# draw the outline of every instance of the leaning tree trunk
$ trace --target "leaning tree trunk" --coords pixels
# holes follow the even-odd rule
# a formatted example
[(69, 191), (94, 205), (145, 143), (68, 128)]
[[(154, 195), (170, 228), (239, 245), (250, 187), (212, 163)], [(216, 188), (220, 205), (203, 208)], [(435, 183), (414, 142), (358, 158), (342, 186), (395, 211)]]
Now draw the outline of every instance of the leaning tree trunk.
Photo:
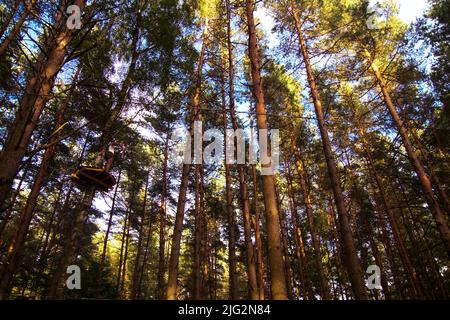
[[(24, 90), (24, 94), (20, 102), (20, 106), (10, 130), (9, 129), (4, 147), (0, 154), (0, 184), (0, 211), (5, 207), (11, 193), (11, 187), (18, 172), (22, 160), (28, 147), (32, 135), (51, 92), (53, 88), (55, 78), (61, 69), (65, 62), (65, 57), (68, 51), (68, 45), (74, 36), (76, 32), (66, 27), (65, 20), (59, 12), (54, 25), (58, 28), (53, 41), (48, 40), (44, 47), (45, 52), (41, 52), (33, 72), (29, 78), (26, 86)], [(86, 0), (75, 0), (74, 4), (79, 6), (83, 10), (86, 4)], [(65, 12), (65, 7), (60, 9), (61, 12)]]
[(373, 158), (369, 148), (368, 141), (366, 140), (364, 128), (360, 127), (359, 129), (359, 133), (366, 155), (366, 160), (371, 174), (375, 183), (374, 184), (381, 198), (383, 208), (387, 215), (396, 244), (399, 251), (401, 261), (404, 267), (414, 294), (415, 298), (421, 298), (422, 295), (415, 270), (411, 262), (402, 237), (400, 231), (396, 217), (390, 206), (383, 183), (375, 167)]
[(393, 103), (385, 81), (378, 67), (368, 51), (365, 48), (364, 55), (370, 62), (371, 68), (383, 95), (387, 107), (401, 137), (410, 162), (414, 169), (420, 181), (426, 201), (431, 211), (449, 258), (450, 258), (450, 229), (448, 223), (445, 218), (443, 211), (435, 195), (429, 178), (424, 168), (411, 143), (407, 130), (396, 109)]
[[(263, 190), (268, 238), (268, 244), (269, 262), (271, 277), (272, 298), (276, 300), (287, 300), (286, 280), (280, 236), (279, 224), (280, 220), (276, 198), (274, 174), (262, 176)], [(259, 130), (268, 128), (261, 74), (261, 67), (257, 41), (256, 28), (254, 17), (254, 5), (252, 0), (246, 0), (246, 12), (248, 28), (249, 57), (251, 66), (251, 73), (253, 94), (255, 99), (257, 116), (257, 126)], [(268, 164), (262, 164), (262, 167), (270, 170), (273, 163)]]
[(15, 24), (9, 35), (8, 35), (0, 45), (0, 57), (6, 53), (11, 43), (18, 35), (21, 29), (29, 14), (33, 8), (36, 1), (37, 0), (31, 0), (25, 5), (24, 10), (20, 16), (18, 21)]
[(306, 44), (301, 27), (301, 23), (298, 16), (292, 0), (291, 1), (291, 9), (294, 20), (298, 38), (300, 45), (300, 52), (306, 65), (307, 76), (319, 128), (322, 140), (323, 148), (333, 192), (335, 202), (338, 215), (340, 235), (342, 242), (342, 247), (344, 251), (345, 262), (351, 283), (355, 298), (359, 300), (366, 300), (369, 298), (365, 284), (363, 272), (356, 251), (350, 224), (348, 218), (342, 190), (339, 179), (335, 157), (332, 149), (327, 127), (325, 123), (322, 105), (319, 95)]
[[(19, 221), (18, 226), (13, 239), (9, 247), (6, 261), (2, 266), (0, 273), (2, 275), (0, 283), (0, 299), (7, 297), (8, 288), (15, 272), (16, 272), (29, 228), (41, 189), (46, 180), (51, 162), (57, 150), (58, 145), (57, 143), (64, 125), (65, 115), (66, 109), (69, 103), (69, 97), (71, 92), (68, 93), (70, 94), (66, 97), (57, 113), (56, 117), (55, 128), (49, 139), (49, 145), (45, 150), (39, 170), (35, 178), (28, 198), (26, 204)], [(78, 79), (79, 69), (78, 69), (73, 79)]]

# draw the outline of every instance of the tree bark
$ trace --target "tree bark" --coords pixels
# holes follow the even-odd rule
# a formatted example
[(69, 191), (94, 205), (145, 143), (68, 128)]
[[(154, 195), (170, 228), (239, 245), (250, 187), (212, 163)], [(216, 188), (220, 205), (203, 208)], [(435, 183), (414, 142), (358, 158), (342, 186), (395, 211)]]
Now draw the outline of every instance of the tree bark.
[(308, 226), (310, 231), (313, 245), (315, 253), (315, 262), (317, 270), (319, 276), (320, 292), (322, 299), (330, 300), (328, 281), (325, 275), (322, 263), (322, 257), (320, 247), (320, 242), (316, 230), (314, 220), (314, 216), (312, 204), (310, 194), (310, 189), (307, 180), (307, 173), (303, 163), (302, 154), (297, 146), (293, 145), (293, 148), (296, 162), (296, 166), (299, 180), (299, 184), (303, 195), (303, 199), (306, 213)]
[(167, 133), (164, 151), (163, 176), (162, 174), (162, 187), (160, 208), (159, 223), (159, 255), (158, 270), (158, 274), (157, 295), (159, 299), (164, 299), (164, 286), (165, 264), (165, 237), (166, 215), (167, 177), (168, 161), (169, 135)]
[[(35, 67), (35, 71), (28, 80), (20, 103), (20, 107), (12, 126), (8, 133), (4, 147), (0, 154), (0, 161), (3, 165), (0, 168), (0, 209), (6, 206), (6, 202), (9, 201), (13, 181), (17, 174), (22, 160), (24, 156), (37, 123), (48, 99), (54, 84), (54, 79), (64, 64), (64, 59), (67, 53), (69, 44), (74, 35), (74, 31), (67, 28), (64, 18), (59, 28), (54, 41), (47, 43), (45, 48), (46, 52), (41, 52)], [(74, 4), (79, 6), (83, 10), (86, 4), (86, 0), (75, 0)], [(65, 11), (65, 7), (59, 9)]]
[(441, 237), (448, 256), (450, 259), (450, 229), (446, 220), (442, 209), (434, 193), (430, 179), (427, 174), (411, 143), (405, 126), (397, 112), (389, 93), (384, 79), (378, 67), (367, 50), (364, 50), (364, 55), (370, 61), (371, 68), (381, 90), (387, 107), (401, 137), (410, 162), (414, 169), (420, 181), (426, 201), (430, 209)]
[[(66, 97), (56, 115), (55, 128), (49, 139), (49, 147), (46, 148), (37, 174), (35, 178), (28, 198), (24, 209), (22, 213), (13, 239), (9, 247), (6, 262), (1, 265), (0, 272), (2, 275), (0, 283), (0, 299), (5, 299), (8, 295), (8, 291), (11, 280), (18, 267), (28, 231), (34, 214), (33, 215), (43, 185), (47, 177), (50, 166), (58, 147), (57, 142), (61, 133), (61, 128), (65, 119), (65, 114), (70, 98), (69, 99), (70, 94)], [(79, 68), (73, 78), (74, 80), (78, 78)]]
[[(177, 289), (178, 267), (180, 252), (182, 231), (183, 227), (184, 212), (186, 203), (186, 197), (189, 177), (189, 173), (191, 168), (191, 164), (183, 164), (179, 194), (173, 234), (169, 264), (167, 291), (167, 300), (177, 300)], [(191, 143), (193, 139), (194, 122), (197, 118), (199, 110), (202, 76), (203, 63), (206, 49), (206, 42), (208, 34), (208, 21), (206, 21), (204, 27), (202, 38), (202, 48), (199, 57), (197, 67), (197, 77), (195, 91), (192, 101), (192, 117), (190, 127)]]
[[(142, 245), (144, 236), (144, 232), (146, 224), (147, 212), (147, 196), (149, 183), (150, 173), (147, 173), (147, 177), (144, 192), (144, 199), (142, 212), (140, 222), (139, 233), (138, 238), (138, 242), (136, 250), (136, 255), (133, 267), (132, 282), (131, 291), (130, 295), (131, 299), (138, 299), (140, 295), (139, 281), (141, 268), (140, 267), (141, 263), (142, 249)], [(147, 218), (150, 219), (150, 217)]]
[[(279, 227), (280, 220), (276, 198), (274, 175), (264, 175), (262, 177), (268, 240), (269, 266), (270, 265), (272, 297), (275, 300), (287, 300), (286, 278), (284, 266)], [(249, 56), (251, 67), (252, 88), (254, 97), (256, 102), (255, 106), (257, 114), (257, 125), (258, 129), (268, 129), (267, 119), (264, 100), (264, 95), (260, 70), (261, 67), (257, 41), (255, 21), (254, 20), (254, 5), (252, 0), (246, 0), (246, 11), (248, 30)], [(262, 167), (270, 169), (273, 164), (262, 164)]]
[(19, 33), (31, 10), (33, 10), (34, 5), (36, 1), (37, 0), (29, 0), (29, 2), (25, 4), (24, 10), (20, 16), (18, 21), (15, 24), (9, 35), (8, 35), (0, 45), (0, 57), (4, 55), (7, 51), (11, 42), (16, 38)]
[(353, 237), (345, 206), (345, 203), (340, 183), (334, 154), (333, 153), (327, 127), (325, 123), (322, 105), (319, 95), (314, 75), (307, 50), (306, 44), (301, 27), (301, 24), (292, 0), (291, 1), (291, 10), (300, 44), (300, 51), (306, 66), (308, 81), (311, 91), (311, 95), (314, 105), (318, 124), (322, 140), (324, 152), (333, 192), (338, 215), (340, 235), (343, 246), (345, 262), (351, 283), (355, 299), (360, 300), (368, 300), (368, 295), (367, 290), (365, 285), (364, 276), (356, 251)]

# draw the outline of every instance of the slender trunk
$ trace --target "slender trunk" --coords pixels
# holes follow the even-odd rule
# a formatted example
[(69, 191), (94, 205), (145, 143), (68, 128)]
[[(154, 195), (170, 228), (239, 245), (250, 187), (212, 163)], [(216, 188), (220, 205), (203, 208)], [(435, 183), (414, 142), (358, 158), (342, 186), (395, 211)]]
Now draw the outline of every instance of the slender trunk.
[[(259, 300), (265, 300), (264, 270), (264, 264), (262, 252), (262, 246), (260, 226), (260, 212), (258, 195), (258, 191), (256, 170), (256, 166), (251, 164), (252, 178), (253, 187), (254, 207), (255, 212), (254, 217), (255, 243), (256, 258), (257, 276), (258, 284)], [(250, 120), (251, 136), (253, 136), (253, 119), (251, 114), (250, 116)]]
[[(289, 252), (289, 247), (287, 231), (287, 224), (285, 215), (283, 211), (284, 210), (280, 210), (280, 224), (281, 238), (283, 249), (284, 260), (285, 264), (286, 282), (287, 292), (289, 300), (293, 300), (293, 292), (292, 269), (290, 257)], [(281, 208), (281, 206), (278, 207)]]
[[(225, 101), (224, 76), (222, 72), (221, 76), (222, 84), (221, 86), (222, 96), (223, 124), (224, 132), (224, 157), (226, 202), (228, 226), (228, 245), (229, 279), (229, 298), (232, 300), (238, 300), (238, 275), (236, 269), (236, 237), (235, 232), (236, 224), (232, 199), (230, 166), (227, 162), (227, 118)], [(232, 80), (230, 76), (229, 83), (230, 81), (230, 91), (232, 87)], [(231, 97), (232, 93), (230, 92), (230, 104), (232, 103)]]
[(111, 232), (112, 222), (115, 212), (116, 201), (120, 182), (122, 173), (122, 169), (120, 169), (118, 174), (117, 183), (114, 192), (112, 200), (110, 213), (103, 243), (101, 258), (101, 262), (100, 264), (102, 269), (104, 267), (105, 263), (107, 248), (108, 241), (110, 232)]
[(31, 10), (33, 10), (34, 5), (36, 1), (37, 0), (29, 0), (29, 2), (25, 4), (24, 10), (20, 16), (18, 21), (15, 24), (9, 35), (8, 35), (0, 45), (0, 57), (4, 55), (7, 51), (11, 42), (17, 37), (19, 33)]
[[(180, 252), (182, 231), (183, 227), (184, 212), (186, 203), (186, 197), (189, 177), (189, 173), (191, 168), (191, 164), (183, 164), (178, 202), (172, 241), (171, 248), (171, 253), (169, 263), (167, 293), (167, 300), (177, 300), (177, 288), (178, 268)], [(208, 20), (205, 24), (202, 37), (202, 47), (197, 66), (197, 79), (195, 91), (192, 102), (192, 117), (190, 127), (191, 143), (193, 139), (194, 122), (197, 118), (199, 108), (201, 89), (203, 62), (206, 49), (206, 42), (208, 34)]]
[[(43, 185), (47, 177), (51, 162), (57, 150), (58, 145), (57, 142), (61, 133), (60, 129), (63, 125), (66, 109), (69, 103), (69, 95), (62, 103), (62, 105), (58, 111), (56, 116), (55, 129), (51, 136), (49, 147), (45, 150), (40, 167), (32, 185), (31, 190), (24, 209), (22, 213), (13, 239), (9, 246), (6, 262), (2, 264), (0, 271), (2, 275), (0, 283), (0, 299), (6, 298), (8, 294), (8, 289), (13, 276), (17, 269), (20, 261), (21, 255), (26, 239), (35, 208)], [(73, 79), (78, 79), (79, 69), (78, 69)]]
[[(195, 214), (194, 221), (195, 225), (194, 234), (194, 253), (193, 276), (193, 280), (194, 284), (193, 289), (193, 297), (197, 300), (201, 299), (202, 288), (201, 265), (201, 253), (203, 228), (203, 217), (201, 208), (200, 189), (201, 179), (200, 177), (203, 170), (203, 165), (195, 164)], [(203, 150), (203, 141), (201, 144)], [(203, 163), (203, 155), (201, 160)]]
[(411, 164), (415, 170), (421, 184), (426, 201), (430, 209), (441, 237), (448, 256), (450, 259), (450, 229), (440, 205), (434, 193), (429, 176), (427, 174), (410, 141), (407, 130), (403, 122), (399, 116), (393, 103), (384, 79), (375, 62), (373, 61), (369, 52), (365, 49), (364, 54), (370, 62), (373, 73), (375, 76), (384, 98), (384, 100), (393, 120), (402, 139), (406, 151)]
[(124, 224), (122, 229), (121, 244), (119, 259), (118, 270), (116, 282), (116, 290), (119, 297), (120, 297), (122, 293), (123, 281), (124, 277), (123, 275), (126, 269), (126, 266), (124, 267), (126, 259), (125, 256), (127, 255), (130, 225), (132, 212), (132, 208), (131, 208), (134, 196), (134, 191), (132, 191), (132, 195), (130, 195), (129, 202), (125, 215), (124, 220)]
[(375, 182), (376, 187), (381, 197), (383, 207), (388, 217), (396, 244), (398, 248), (401, 260), (409, 278), (412, 289), (415, 297), (420, 298), (422, 297), (422, 295), (414, 268), (412, 265), (401, 235), (397, 220), (394, 213), (391, 208), (389, 204), (387, 196), (384, 188), (383, 183), (374, 165), (374, 161), (367, 142), (363, 128), (360, 128), (360, 134), (366, 154), (366, 159), (371, 173)]
[(159, 253), (158, 274), (157, 295), (158, 299), (164, 299), (164, 286), (165, 264), (165, 237), (166, 215), (166, 205), (167, 183), (168, 154), (169, 142), (169, 136), (167, 133), (164, 151), (163, 176), (161, 197), (159, 221)]
[(142, 263), (139, 274), (139, 279), (138, 290), (141, 290), (142, 286), (144, 272), (147, 265), (147, 264), (149, 253), (150, 248), (152, 244), (153, 228), (153, 221), (152, 216), (149, 216), (148, 221), (147, 233), (147, 237), (145, 246), (145, 250)]
[(144, 235), (145, 224), (147, 215), (147, 196), (149, 183), (150, 173), (147, 173), (147, 177), (144, 191), (144, 195), (143, 208), (140, 221), (140, 225), (138, 238), (138, 242), (136, 250), (136, 255), (134, 263), (132, 278), (131, 294), (130, 295), (131, 299), (138, 299), (140, 295), (139, 284), (140, 272), (141, 268), (140, 268), (142, 252), (142, 246)]
[(124, 254), (123, 259), (123, 263), (120, 282), (119, 288), (119, 296), (121, 299), (125, 299), (126, 295), (125, 285), (125, 281), (127, 272), (127, 266), (128, 260), (129, 250), (131, 235), (130, 236), (131, 225), (132, 209), (130, 208), (128, 224), (127, 223), (127, 228), (125, 246)]
[(307, 179), (307, 173), (303, 163), (302, 155), (299, 148), (297, 146), (293, 145), (297, 171), (299, 179), (299, 183), (303, 196), (303, 198), (307, 220), (308, 225), (315, 253), (315, 262), (317, 270), (319, 276), (320, 292), (322, 299), (328, 300), (330, 299), (328, 281), (325, 275), (322, 263), (322, 257), (320, 247), (320, 242), (318, 238), (314, 221), (314, 216), (312, 204), (310, 194), (310, 190)]
[[(58, 32), (55, 36), (55, 40), (45, 46), (46, 53), (41, 53), (35, 67), (36, 72), (33, 73), (28, 80), (24, 91), (25, 93), (20, 103), (20, 107), (13, 124), (8, 133), (4, 147), (0, 154), (0, 161), (3, 165), (0, 168), (0, 209), (6, 206), (6, 202), (9, 201), (13, 181), (16, 176), (23, 158), (27, 149), (34, 130), (54, 85), (54, 79), (63, 66), (65, 57), (68, 50), (68, 45), (75, 33), (73, 30), (67, 28), (64, 20), (60, 25)], [(79, 6), (83, 10), (86, 4), (86, 0), (75, 0), (74, 4)], [(66, 11), (65, 7), (60, 10)]]
[(291, 1), (291, 10), (295, 22), (295, 26), (300, 44), (300, 51), (306, 66), (308, 81), (314, 106), (320, 132), (329, 175), (330, 177), (335, 202), (338, 215), (340, 234), (343, 246), (345, 262), (354, 293), (354, 297), (358, 300), (368, 300), (368, 295), (365, 284), (363, 272), (356, 251), (353, 237), (345, 206), (345, 203), (339, 179), (337, 167), (330, 140), (324, 118), (323, 110), (311, 64), (304, 37), (301, 28), (301, 24), (292, 0)]
[(287, 169), (286, 175), (289, 203), (291, 214), (291, 218), (292, 224), (294, 231), (294, 239), (296, 250), (296, 255), (299, 265), (299, 272), (301, 287), (301, 292), (304, 299), (314, 299), (314, 296), (308, 274), (308, 261), (306, 255), (300, 223), (300, 220), (297, 212), (298, 208), (297, 202), (294, 196), (290, 166), (289, 162), (284, 162)]
[[(268, 240), (269, 266), (270, 266), (272, 297), (275, 300), (287, 300), (286, 280), (280, 236), (279, 224), (280, 220), (276, 199), (275, 184), (274, 176), (273, 175), (263, 175), (262, 177)], [(252, 0), (246, 0), (246, 12), (248, 28), (249, 57), (251, 66), (252, 89), (256, 104), (255, 106), (257, 114), (257, 126), (259, 130), (268, 128), (261, 74), (260, 71), (261, 67), (256, 34), (256, 27), (254, 19), (254, 5)], [(267, 170), (273, 169), (273, 163), (265, 164), (263, 162), (262, 167)]]

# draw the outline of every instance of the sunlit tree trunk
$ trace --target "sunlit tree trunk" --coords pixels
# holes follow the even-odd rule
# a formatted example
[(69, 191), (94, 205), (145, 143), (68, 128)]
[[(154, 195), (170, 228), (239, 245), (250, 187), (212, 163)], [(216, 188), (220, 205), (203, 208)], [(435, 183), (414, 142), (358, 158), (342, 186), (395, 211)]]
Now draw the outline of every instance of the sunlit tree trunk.
[(343, 195), (339, 179), (336, 162), (325, 122), (322, 105), (319, 95), (306, 44), (301, 27), (301, 23), (298, 16), (292, 0), (291, 1), (291, 10), (300, 44), (300, 52), (305, 63), (308, 81), (315, 110), (317, 120), (322, 140), (324, 152), (333, 192), (338, 216), (340, 235), (342, 242), (344, 252), (345, 262), (355, 298), (359, 300), (364, 300), (368, 299), (368, 295), (364, 279), (364, 275), (356, 251), (352, 232), (348, 218)]
[[(286, 280), (280, 236), (279, 224), (280, 220), (276, 199), (275, 182), (273, 175), (263, 175), (262, 178), (268, 240), (269, 266), (270, 266), (272, 297), (275, 300), (287, 300)], [(267, 117), (265, 108), (264, 97), (261, 75), (261, 64), (259, 54), (254, 17), (254, 5), (252, 0), (246, 0), (246, 11), (248, 30), (249, 56), (251, 67), (252, 88), (255, 101), (255, 107), (257, 114), (257, 125), (258, 129), (268, 129)], [(270, 169), (271, 164), (262, 164), (262, 168)]]
[(449, 258), (450, 258), (450, 229), (448, 223), (445, 218), (443, 211), (434, 193), (429, 176), (427, 174), (410, 141), (407, 130), (396, 109), (393, 103), (384, 79), (378, 67), (367, 50), (365, 50), (364, 53), (365, 57), (370, 61), (371, 68), (383, 95), (384, 100), (394, 122), (401, 137), (409, 159), (420, 181), (426, 201), (431, 211)]
[(12, 41), (17, 38), (18, 35), (24, 23), (29, 15), (35, 4), (36, 0), (28, 0), (28, 1), (25, 5), (24, 10), (21, 14), (18, 21), (15, 24), (13, 28), (9, 34), (3, 41), (0, 45), (0, 57), (6, 53)]

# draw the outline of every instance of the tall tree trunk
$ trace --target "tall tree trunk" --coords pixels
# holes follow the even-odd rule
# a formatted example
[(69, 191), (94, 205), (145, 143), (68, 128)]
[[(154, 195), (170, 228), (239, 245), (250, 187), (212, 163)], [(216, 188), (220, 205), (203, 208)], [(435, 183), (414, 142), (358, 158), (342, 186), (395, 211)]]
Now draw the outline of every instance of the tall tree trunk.
[[(1, 265), (0, 272), (2, 275), (0, 283), (0, 299), (5, 299), (8, 295), (8, 289), (14, 274), (17, 270), (23, 248), (26, 240), (26, 236), (28, 232), (35, 208), (43, 185), (47, 177), (50, 165), (53, 159), (58, 146), (57, 142), (59, 138), (65, 117), (65, 113), (70, 99), (70, 92), (69, 95), (66, 97), (56, 115), (55, 128), (49, 139), (49, 147), (46, 148), (37, 174), (35, 178), (28, 198), (24, 209), (22, 213), (13, 239), (9, 247), (6, 262)], [(79, 70), (78, 68), (73, 79), (75, 80), (78, 78)]]
[[(189, 173), (191, 168), (191, 164), (183, 164), (181, 178), (180, 189), (177, 206), (177, 210), (175, 220), (169, 265), (167, 291), (167, 300), (177, 300), (177, 288), (178, 268), (180, 252), (182, 231), (183, 227), (184, 212), (186, 203), (186, 197), (189, 177)], [(194, 122), (197, 118), (199, 108), (201, 88), (203, 63), (207, 44), (206, 42), (208, 34), (208, 21), (206, 20), (204, 27), (202, 38), (202, 48), (199, 57), (197, 67), (197, 76), (194, 96), (192, 100), (192, 116), (190, 126), (191, 143), (193, 139)]]
[(316, 229), (314, 221), (314, 217), (312, 204), (310, 194), (310, 189), (308, 184), (306, 168), (304, 166), (302, 156), (299, 147), (293, 145), (297, 171), (299, 179), (299, 184), (303, 195), (303, 199), (306, 213), (308, 226), (310, 231), (313, 245), (315, 253), (315, 262), (319, 278), (320, 289), (320, 293), (323, 299), (328, 300), (330, 299), (328, 281), (325, 275), (322, 263), (322, 257), (320, 247), (320, 243)]
[(286, 160), (285, 165), (287, 169), (286, 176), (290, 210), (291, 212), (291, 216), (292, 226), (294, 230), (294, 239), (296, 250), (296, 255), (299, 265), (299, 272), (301, 288), (301, 293), (304, 299), (314, 299), (314, 295), (309, 278), (308, 271), (308, 260), (306, 256), (301, 228), (300, 221), (297, 210), (298, 210), (297, 202), (294, 196), (290, 165)]
[(370, 171), (375, 182), (377, 190), (381, 197), (383, 207), (388, 217), (396, 244), (404, 267), (409, 279), (415, 298), (421, 298), (422, 296), (418, 282), (416, 272), (413, 267), (401, 236), (396, 217), (389, 204), (382, 181), (374, 165), (374, 161), (367, 142), (364, 129), (361, 126), (359, 132), (365, 150), (367, 163), (368, 163)]
[(308, 81), (310, 87), (312, 100), (313, 100), (317, 120), (322, 140), (328, 171), (330, 178), (335, 202), (338, 215), (340, 234), (342, 241), (346, 266), (352, 286), (354, 297), (359, 300), (368, 300), (368, 295), (365, 284), (363, 272), (356, 251), (353, 237), (345, 206), (345, 203), (340, 183), (334, 154), (333, 153), (330, 140), (324, 118), (323, 110), (309, 56), (301, 27), (301, 23), (298, 16), (292, 0), (291, 1), (291, 9), (294, 20), (300, 46), (300, 52), (305, 63)]
[(384, 100), (394, 122), (401, 137), (410, 162), (415, 170), (421, 184), (426, 201), (430, 209), (441, 237), (449, 258), (450, 258), (450, 229), (440, 205), (439, 202), (434, 194), (430, 179), (427, 174), (410, 141), (405, 125), (399, 116), (390, 96), (386, 83), (378, 67), (372, 58), (369, 52), (365, 49), (364, 52), (365, 57), (369, 60), (373, 73), (377, 80), (384, 98)]
[[(256, 170), (256, 165), (252, 164), (251, 167), (253, 189), (254, 205), (254, 221), (255, 241), (256, 261), (259, 298), (259, 300), (264, 300), (265, 298), (264, 268), (264, 264), (262, 252), (262, 244), (260, 226), (260, 211), (258, 195), (258, 190)], [(250, 118), (250, 124), (251, 136), (253, 136), (253, 118), (251, 113)]]
[(143, 262), (142, 262), (139, 274), (139, 282), (138, 287), (140, 291), (141, 289), (144, 276), (143, 277), (147, 264), (149, 255), (149, 251), (152, 244), (153, 228), (153, 219), (151, 215), (150, 214), (148, 220), (147, 233), (147, 237), (146, 241), (144, 254), (143, 258)]
[[(280, 220), (276, 198), (274, 175), (264, 175), (262, 178), (268, 239), (269, 266), (270, 266), (272, 296), (273, 300), (284, 300), (288, 299), (286, 287), (286, 277), (284, 267), (280, 236), (279, 224)], [(255, 106), (257, 114), (257, 125), (258, 129), (268, 129), (267, 117), (265, 108), (264, 97), (261, 75), (260, 71), (261, 67), (257, 41), (255, 21), (254, 20), (254, 5), (252, 0), (246, 0), (246, 12), (248, 28), (249, 57), (251, 66), (252, 89), (256, 104)], [(262, 164), (262, 167), (270, 170), (274, 163)]]
[(118, 175), (116, 187), (115, 187), (113, 196), (112, 200), (110, 213), (103, 243), (101, 258), (101, 262), (100, 264), (102, 269), (104, 268), (105, 262), (108, 242), (110, 231), (111, 233), (112, 221), (115, 213), (116, 201), (122, 173), (122, 169), (120, 169)]
[[(293, 290), (292, 269), (291, 262), (289, 252), (289, 247), (287, 231), (287, 223), (286, 218), (284, 212), (280, 209), (280, 223), (281, 239), (283, 250), (284, 260), (285, 264), (286, 282), (287, 292), (289, 300), (293, 300)], [(282, 206), (280, 202), (279, 209)]]
[[(202, 287), (201, 264), (202, 266), (201, 254), (202, 246), (203, 222), (203, 213), (201, 209), (201, 198), (200, 194), (201, 182), (201, 171), (203, 171), (203, 165), (199, 164), (195, 164), (195, 214), (194, 221), (195, 225), (194, 232), (194, 253), (193, 276), (193, 297), (197, 300), (201, 299)], [(202, 143), (201, 144), (203, 151), (203, 138), (201, 138)], [(201, 157), (201, 162), (203, 162), (203, 154)]]
[[(24, 91), (25, 93), (20, 102), (20, 107), (12, 126), (8, 132), (6, 141), (3, 149), (0, 154), (0, 161), (3, 165), (0, 168), (0, 209), (6, 206), (6, 202), (9, 201), (13, 181), (16, 176), (23, 158), (27, 149), (34, 130), (54, 85), (54, 79), (63, 66), (65, 57), (67, 53), (69, 44), (75, 33), (74, 31), (66, 27), (65, 19), (60, 23), (61, 15), (55, 22), (55, 26), (59, 25), (58, 30), (53, 41), (49, 41), (44, 47), (45, 53), (42, 51), (35, 66), (35, 72), (31, 74)], [(79, 6), (83, 10), (86, 4), (86, 0), (75, 0), (74, 4)], [(64, 7), (59, 9), (64, 13), (67, 9)]]
[(127, 234), (129, 229), (129, 225), (131, 213), (131, 196), (130, 198), (130, 203), (127, 208), (125, 214), (125, 216), (123, 222), (124, 224), (122, 229), (121, 244), (119, 258), (118, 269), (116, 281), (116, 291), (119, 296), (121, 289), (122, 272), (123, 268), (124, 255), (127, 239)]
[(8, 35), (0, 45), (0, 57), (4, 55), (7, 51), (11, 42), (17, 37), (21, 29), (29, 14), (33, 8), (36, 1), (37, 0), (29, 0), (25, 5), (24, 10), (21, 14), (18, 21), (15, 24), (9, 35)]
[(169, 136), (167, 132), (164, 153), (164, 161), (163, 166), (162, 187), (160, 208), (159, 223), (159, 253), (158, 272), (157, 295), (158, 299), (164, 299), (164, 286), (165, 264), (165, 237), (166, 215), (166, 205), (167, 183), (168, 155), (169, 141)]
[(140, 273), (141, 269), (140, 267), (141, 263), (142, 249), (142, 245), (144, 236), (144, 232), (146, 224), (147, 212), (147, 197), (149, 182), (150, 174), (148, 171), (144, 192), (144, 199), (142, 212), (140, 221), (140, 225), (138, 238), (138, 242), (136, 250), (136, 255), (133, 268), (132, 281), (131, 291), (130, 295), (131, 299), (138, 299), (140, 295), (139, 284)]
[[(225, 179), (225, 189), (228, 227), (228, 246), (229, 280), (229, 298), (232, 300), (238, 300), (238, 277), (236, 269), (236, 237), (235, 232), (236, 224), (232, 199), (230, 166), (227, 162), (227, 115), (225, 101), (224, 77), (222, 72), (221, 76), (222, 80), (221, 88), (222, 94), (223, 126), (224, 130), (224, 157)], [(230, 76), (230, 92), (232, 80)], [(230, 105), (232, 100), (230, 99)]]

